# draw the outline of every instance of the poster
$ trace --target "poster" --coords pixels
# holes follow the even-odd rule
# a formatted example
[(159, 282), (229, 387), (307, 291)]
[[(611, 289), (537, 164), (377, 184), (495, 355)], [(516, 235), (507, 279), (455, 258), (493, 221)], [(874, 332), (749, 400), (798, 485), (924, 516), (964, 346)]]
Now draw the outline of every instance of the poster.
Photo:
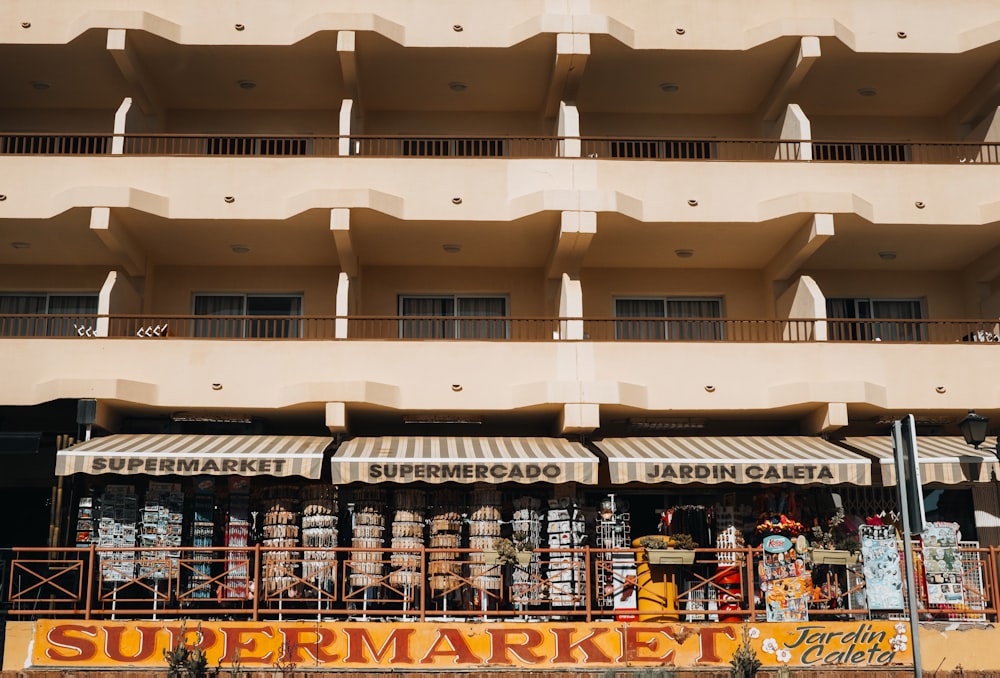
[(781, 535), (771, 535), (764, 538), (762, 543), (763, 555), (760, 566), (761, 587), (766, 604), (767, 622), (808, 621), (808, 606), (811, 598), (812, 584), (811, 575), (806, 572), (803, 558), (798, 554), (791, 540)]
[(903, 594), (901, 565), (894, 526), (889, 525), (861, 525), (858, 529), (863, 562), (863, 574), (865, 582), (868, 609), (873, 610), (902, 610), (905, 605)]
[(958, 548), (960, 535), (957, 523), (936, 522), (927, 526), (923, 534), (922, 549), (928, 604), (935, 605), (964, 606), (963, 575), (963, 567)]

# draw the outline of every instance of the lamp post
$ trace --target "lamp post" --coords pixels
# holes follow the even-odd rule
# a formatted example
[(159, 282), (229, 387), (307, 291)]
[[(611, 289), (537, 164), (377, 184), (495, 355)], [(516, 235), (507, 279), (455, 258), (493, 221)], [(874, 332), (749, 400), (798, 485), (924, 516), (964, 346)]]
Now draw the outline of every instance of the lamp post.
[(966, 417), (958, 424), (960, 430), (966, 443), (973, 446), (976, 450), (985, 441), (988, 432), (989, 418), (976, 414), (974, 410), (970, 410)]

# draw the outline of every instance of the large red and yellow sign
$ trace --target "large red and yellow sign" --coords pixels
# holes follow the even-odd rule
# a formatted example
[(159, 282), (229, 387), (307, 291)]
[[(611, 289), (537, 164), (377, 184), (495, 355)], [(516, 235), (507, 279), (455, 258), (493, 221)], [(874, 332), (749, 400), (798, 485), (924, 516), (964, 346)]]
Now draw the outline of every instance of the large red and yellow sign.
[[(308, 669), (468, 669), (478, 667), (570, 668), (726, 666), (743, 639), (741, 624), (707, 623), (492, 623), (212, 622), (194, 623), (139, 621), (125, 622), (44, 620), (35, 622), (30, 633), (9, 633), (9, 640), (21, 635), (23, 643), (8, 643), (4, 668), (37, 668), (165, 668), (164, 651), (182, 642), (203, 647), (211, 666), (272, 667), (277, 665)], [(765, 667), (861, 667), (913, 665), (908, 626), (895, 622), (862, 621), (856, 622), (754, 623), (748, 625), (750, 643)], [(24, 656), (23, 665), (11, 652)]]

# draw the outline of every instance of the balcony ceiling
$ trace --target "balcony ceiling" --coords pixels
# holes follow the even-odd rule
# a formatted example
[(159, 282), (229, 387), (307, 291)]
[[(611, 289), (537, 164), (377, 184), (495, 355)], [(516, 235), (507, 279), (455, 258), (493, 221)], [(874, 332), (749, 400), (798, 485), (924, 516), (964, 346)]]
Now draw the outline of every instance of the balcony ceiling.
[[(555, 36), (541, 35), (506, 49), (465, 48), (460, 50), (440, 48), (405, 48), (379, 35), (370, 32), (357, 35), (358, 80), (365, 111), (417, 111), (540, 112), (544, 104), (552, 73), (555, 54)], [(449, 87), (449, 83), (464, 83), (465, 91), (455, 91)]]
[[(556, 213), (541, 213), (510, 222), (403, 221), (369, 210), (354, 209), (351, 213), (351, 239), (361, 266), (505, 267), (542, 268), (549, 254), (559, 227), (560, 215)], [(444, 244), (460, 244), (461, 251), (454, 253), (444, 252)]]
[[(800, 38), (785, 37), (745, 51), (633, 50), (607, 36), (591, 36), (591, 51), (581, 83), (577, 102), (582, 113), (649, 113), (685, 115), (751, 115), (759, 108), (789, 60), (799, 50)], [(1000, 61), (1000, 43), (958, 54), (887, 54), (855, 53), (835, 38), (823, 38), (820, 57), (790, 98), (810, 116), (870, 116), (941, 117), (960, 105)], [(868, 87), (876, 88), (876, 96), (861, 97), (857, 90)], [(659, 85), (672, 82), (680, 88), (674, 92), (664, 92)]]
[[(117, 261), (98, 237), (89, 228), (91, 209), (81, 208), (64, 212), (50, 219), (38, 220), (32, 219), (0, 220), (0, 266), (17, 266), (21, 265), (42, 266), (97, 266), (113, 268)], [(10, 244), (15, 242), (29, 244), (28, 248), (15, 248)]]

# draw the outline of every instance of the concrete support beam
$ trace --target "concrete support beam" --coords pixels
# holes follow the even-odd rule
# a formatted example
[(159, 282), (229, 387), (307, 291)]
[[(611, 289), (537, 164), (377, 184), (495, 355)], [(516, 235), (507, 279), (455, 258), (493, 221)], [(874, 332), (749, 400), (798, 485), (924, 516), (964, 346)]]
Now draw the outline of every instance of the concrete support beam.
[(758, 109), (757, 114), (759, 120), (766, 121), (775, 120), (790, 101), (795, 91), (815, 62), (821, 55), (819, 38), (815, 36), (804, 36), (800, 40), (796, 50), (789, 58), (770, 90)]
[(975, 127), (985, 118), (993, 114), (1000, 104), (1000, 61), (994, 66), (977, 84), (962, 101), (957, 104), (946, 117), (959, 125)]
[[(810, 276), (802, 276), (777, 299), (776, 306), (776, 313), (779, 318), (796, 319), (813, 319), (826, 317), (826, 299), (816, 282)], [(785, 327), (784, 336), (785, 340), (808, 340), (810, 336), (804, 336), (800, 325), (790, 323)], [(825, 322), (814, 324), (812, 329), (815, 335), (810, 338), (816, 341), (825, 341), (827, 337), (827, 326)]]
[(127, 116), (133, 101), (131, 97), (125, 97), (116, 112), (114, 122), (112, 146), (112, 155), (120, 155), (124, 153), (125, 140), (123, 136), (126, 132)]
[(582, 261), (596, 233), (596, 212), (563, 211), (561, 215), (560, 229), (557, 235), (548, 259), (546, 270), (547, 279), (556, 279), (567, 273), (574, 277), (578, 276)]
[(584, 339), (583, 324), (583, 303), (582, 286), (579, 280), (571, 279), (569, 275), (563, 274), (561, 279), (559, 303), (559, 317), (564, 319), (560, 321), (559, 340), (580, 340)]
[(340, 59), (343, 83), (347, 97), (359, 101), (360, 96), (357, 73), (357, 61), (355, 48), (356, 44), (356, 36), (354, 31), (339, 31), (337, 37), (337, 49)]
[(588, 34), (560, 33), (557, 37), (555, 62), (545, 104), (544, 116), (549, 119), (554, 118), (559, 111), (560, 101), (575, 101), (580, 81), (583, 75), (590, 52), (590, 39)]
[(350, 278), (347, 273), (341, 272), (338, 276), (338, 280), (335, 303), (335, 339), (344, 339), (348, 338), (348, 317), (350, 313)]
[(574, 105), (560, 102), (559, 113), (557, 128), (557, 135), (564, 138), (559, 141), (559, 157), (581, 157), (581, 147), (578, 108)]
[(342, 402), (327, 402), (325, 405), (325, 421), (327, 427), (331, 433), (342, 433), (347, 431), (346, 404)]
[(833, 431), (849, 425), (847, 403), (825, 403), (814, 411), (801, 423), (803, 435), (814, 435)]
[(574, 403), (564, 404), (559, 421), (559, 434), (587, 433), (596, 429), (600, 426), (600, 418), (599, 405), (594, 403)]
[(359, 268), (350, 233), (350, 208), (333, 208), (330, 214), (330, 228), (335, 240), (341, 270), (351, 277), (357, 277)]
[(767, 279), (773, 281), (786, 280), (792, 277), (812, 255), (830, 238), (834, 235), (834, 220), (832, 214), (816, 214), (787, 241), (782, 249), (769, 263), (765, 269)]
[(779, 144), (778, 148), (775, 153), (775, 159), (782, 160), (812, 160), (812, 144), (810, 140), (812, 136), (811, 131), (811, 122), (797, 104), (788, 104), (784, 114), (778, 121), (773, 135), (780, 139), (798, 141), (798, 144)]
[(162, 112), (162, 106), (154, 96), (150, 81), (137, 57), (127, 42), (125, 29), (108, 29), (106, 46), (121, 74), (128, 83), (134, 100), (144, 114), (151, 116), (160, 116)]
[(94, 207), (91, 211), (90, 228), (102, 241), (107, 248), (117, 257), (122, 268), (131, 276), (144, 276), (146, 269), (146, 256), (121, 224), (111, 213), (109, 207)]

